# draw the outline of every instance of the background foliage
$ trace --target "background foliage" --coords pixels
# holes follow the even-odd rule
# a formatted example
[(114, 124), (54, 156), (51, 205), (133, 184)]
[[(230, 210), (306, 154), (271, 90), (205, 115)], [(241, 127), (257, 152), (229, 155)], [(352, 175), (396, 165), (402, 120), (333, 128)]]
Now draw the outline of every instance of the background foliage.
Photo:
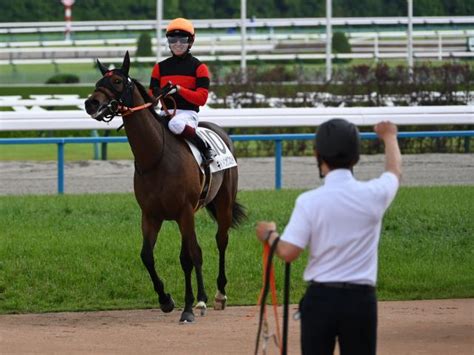
[[(148, 0), (77, 0), (73, 10), (73, 19), (78, 20), (115, 20), (152, 19), (156, 18), (156, 1)], [(164, 18), (185, 17), (194, 19), (223, 18), (240, 18), (240, 0), (204, 0), (195, 2), (182, 0), (165, 0), (164, 5)], [(0, 0), (0, 22), (29, 21), (62, 21), (64, 17), (64, 10), (59, 0)], [(261, 0), (247, 2), (247, 12), (249, 17), (254, 16), (258, 18), (287, 17), (325, 17), (325, 1), (317, 0)], [(333, 17), (406, 16), (406, 0), (333, 0)], [(414, 0), (414, 16), (462, 16), (474, 14), (474, 2), (463, 0)]]

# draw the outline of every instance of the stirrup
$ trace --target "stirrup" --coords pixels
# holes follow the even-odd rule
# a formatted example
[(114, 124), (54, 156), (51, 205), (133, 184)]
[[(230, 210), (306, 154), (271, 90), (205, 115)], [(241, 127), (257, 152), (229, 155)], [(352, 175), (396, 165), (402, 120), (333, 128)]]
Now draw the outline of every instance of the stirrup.
[(208, 158), (203, 155), (202, 156), (202, 161), (201, 166), (202, 164), (203, 168), (207, 168), (213, 161), (214, 163), (214, 159), (212, 158)]
[(204, 154), (205, 157), (206, 155), (206, 159), (210, 159), (214, 160), (214, 159), (217, 155), (217, 154), (212, 148), (208, 148)]

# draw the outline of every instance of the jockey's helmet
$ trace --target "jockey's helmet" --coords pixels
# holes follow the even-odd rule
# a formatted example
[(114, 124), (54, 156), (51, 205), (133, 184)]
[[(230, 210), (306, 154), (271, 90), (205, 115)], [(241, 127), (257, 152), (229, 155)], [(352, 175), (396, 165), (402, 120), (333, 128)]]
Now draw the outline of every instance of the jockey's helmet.
[(353, 124), (344, 119), (336, 118), (325, 122), (319, 126), (316, 137), (315, 148), (318, 160), (319, 167), (323, 160), (331, 169), (340, 168), (345, 168), (350, 169), (358, 162), (360, 154), (360, 141), (358, 128)]
[(169, 37), (187, 37), (188, 39), (189, 48), (191, 48), (195, 38), (195, 31), (192, 22), (184, 18), (176, 18), (169, 23), (166, 30), (166, 35), (169, 41)]

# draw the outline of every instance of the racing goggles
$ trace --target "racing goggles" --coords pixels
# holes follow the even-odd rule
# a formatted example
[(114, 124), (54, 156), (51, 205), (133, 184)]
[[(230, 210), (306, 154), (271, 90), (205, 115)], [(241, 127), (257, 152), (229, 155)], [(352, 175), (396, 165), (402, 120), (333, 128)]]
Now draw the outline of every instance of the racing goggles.
[(177, 44), (175, 43), (185, 44), (189, 43), (189, 37), (187, 36), (169, 36), (167, 37), (169, 45), (170, 44)]

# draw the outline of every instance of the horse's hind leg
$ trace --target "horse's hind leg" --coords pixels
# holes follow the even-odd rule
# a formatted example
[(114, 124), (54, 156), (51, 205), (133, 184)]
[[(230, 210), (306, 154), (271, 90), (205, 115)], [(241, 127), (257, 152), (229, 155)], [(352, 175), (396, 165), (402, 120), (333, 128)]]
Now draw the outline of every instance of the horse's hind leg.
[(217, 280), (217, 290), (214, 301), (214, 310), (224, 310), (226, 305), (227, 299), (225, 288), (227, 281), (225, 270), (225, 256), (226, 250), (228, 243), (228, 229), (219, 227), (216, 236), (216, 240), (218, 248), (219, 254), (219, 270)]
[(194, 297), (192, 287), (192, 282), (191, 278), (193, 268), (195, 268), (196, 274), (198, 292), (197, 295), (198, 303), (196, 307), (200, 309), (201, 315), (204, 315), (206, 310), (206, 305), (208, 298), (205, 291), (202, 273), (202, 251), (197, 241), (197, 240), (194, 228), (194, 215), (191, 208), (179, 221), (179, 226), (182, 237), (182, 244), (180, 256), (181, 265), (185, 275), (185, 306), (181, 317), (180, 322), (194, 322), (194, 316), (193, 309)]
[(141, 258), (151, 278), (155, 291), (158, 295), (161, 310), (166, 313), (171, 312), (174, 308), (174, 301), (170, 295), (165, 293), (164, 286), (155, 269), (155, 265), (153, 251), (157, 238), (158, 233), (161, 227), (163, 221), (149, 218), (142, 214), (142, 225), (143, 243), (141, 253)]
[(219, 268), (217, 280), (217, 290), (214, 301), (214, 310), (221, 310), (225, 309), (227, 298), (225, 288), (227, 281), (225, 269), (225, 256), (228, 243), (228, 232), (232, 223), (232, 199), (227, 192), (220, 191), (212, 203), (214, 204), (215, 208), (216, 218), (218, 225), (218, 229), (216, 235), (216, 241), (219, 253)]

